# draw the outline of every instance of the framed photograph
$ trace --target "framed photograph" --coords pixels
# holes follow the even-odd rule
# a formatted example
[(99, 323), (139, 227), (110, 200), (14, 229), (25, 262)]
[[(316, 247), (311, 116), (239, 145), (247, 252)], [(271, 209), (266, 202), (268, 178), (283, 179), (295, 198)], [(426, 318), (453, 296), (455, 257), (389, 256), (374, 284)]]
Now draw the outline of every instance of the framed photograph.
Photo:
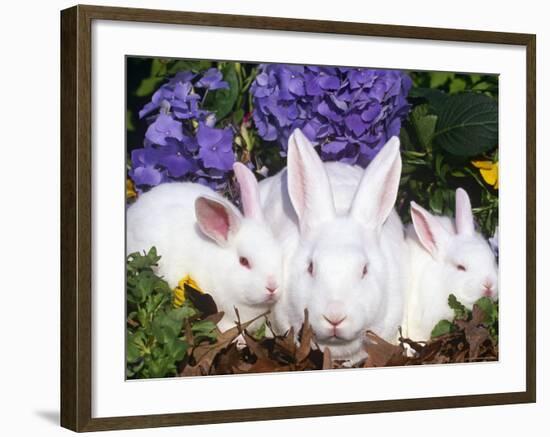
[(536, 402), (535, 295), (536, 214), (535, 157), (535, 35), (478, 31), (88, 6), (76, 6), (61, 12), (61, 332), (61, 424), (74, 432)]

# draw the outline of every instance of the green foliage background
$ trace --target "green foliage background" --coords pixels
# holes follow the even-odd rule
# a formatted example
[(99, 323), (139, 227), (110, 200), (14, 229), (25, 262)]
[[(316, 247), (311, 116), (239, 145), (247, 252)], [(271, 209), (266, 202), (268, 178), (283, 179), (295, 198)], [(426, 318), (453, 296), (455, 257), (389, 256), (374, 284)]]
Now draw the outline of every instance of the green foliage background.
[(485, 180), (472, 161), (480, 160), (498, 163), (498, 77), (493, 75), (443, 73), (438, 72), (410, 72), (414, 85), (409, 95), (413, 108), (401, 131), (403, 166), (403, 171), (397, 208), (405, 222), (409, 221), (408, 210), (410, 201), (414, 200), (437, 214), (454, 215), (454, 194), (457, 187), (465, 188), (470, 196), (475, 216), (482, 231), (486, 237), (492, 236), (498, 224), (498, 189)]

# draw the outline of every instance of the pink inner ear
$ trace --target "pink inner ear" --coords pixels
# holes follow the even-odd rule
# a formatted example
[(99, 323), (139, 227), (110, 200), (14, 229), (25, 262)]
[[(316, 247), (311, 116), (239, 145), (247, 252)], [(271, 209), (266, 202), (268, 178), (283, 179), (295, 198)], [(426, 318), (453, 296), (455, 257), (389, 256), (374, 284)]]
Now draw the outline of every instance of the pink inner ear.
[(254, 174), (244, 165), (240, 163), (235, 163), (233, 168), (238, 182), (240, 191), (244, 215), (249, 218), (263, 219), (263, 215), (260, 204), (260, 200), (257, 183)]
[(298, 154), (296, 154), (297, 158), (296, 161), (297, 165), (292, 167), (291, 171), (293, 172), (294, 180), (292, 187), (293, 188), (292, 192), (297, 214), (299, 218), (303, 218), (306, 207), (306, 190), (307, 185), (305, 181), (306, 176), (304, 171), (302, 157)]
[(196, 210), (197, 220), (202, 231), (207, 235), (217, 241), (227, 241), (230, 227), (231, 225), (229, 216), (224, 206), (214, 201), (207, 199), (201, 198), (196, 201)]
[(246, 186), (241, 184), (241, 198), (243, 206), (243, 211), (245, 216), (250, 218), (255, 216), (256, 214), (255, 202), (256, 202), (255, 196), (253, 192), (251, 192), (250, 187)]
[(333, 219), (335, 215), (333, 197), (327, 173), (319, 156), (311, 143), (300, 130), (296, 129), (289, 139), (288, 147), (287, 174), (288, 191), (292, 205), (298, 217), (301, 232), (308, 231), (323, 222)]
[(414, 228), (418, 237), (420, 241), (427, 251), (433, 254), (436, 249), (436, 241), (434, 235), (432, 231), (429, 223), (427, 219), (422, 212), (414, 208), (411, 208), (411, 214), (413, 221)]

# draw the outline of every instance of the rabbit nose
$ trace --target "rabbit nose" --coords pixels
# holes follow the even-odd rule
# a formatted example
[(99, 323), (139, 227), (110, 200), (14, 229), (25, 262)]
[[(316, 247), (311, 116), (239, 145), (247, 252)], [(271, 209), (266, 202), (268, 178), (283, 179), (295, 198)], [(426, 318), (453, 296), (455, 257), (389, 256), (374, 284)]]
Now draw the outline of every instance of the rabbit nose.
[(483, 292), (484, 296), (488, 297), (492, 297), (493, 293), (493, 285), (492, 281), (488, 280), (483, 284), (484, 289)]
[(339, 325), (345, 320), (347, 316), (334, 318), (336, 317), (334, 317), (330, 318), (324, 315), (323, 314), (323, 318), (330, 324), (335, 327)]
[(276, 286), (266, 286), (266, 290), (267, 290), (269, 294), (273, 294), (277, 291), (278, 287)]
[(270, 292), (274, 292), (278, 289), (278, 285), (277, 282), (274, 277), (270, 275), (269, 277), (268, 275), (266, 289), (270, 291)]

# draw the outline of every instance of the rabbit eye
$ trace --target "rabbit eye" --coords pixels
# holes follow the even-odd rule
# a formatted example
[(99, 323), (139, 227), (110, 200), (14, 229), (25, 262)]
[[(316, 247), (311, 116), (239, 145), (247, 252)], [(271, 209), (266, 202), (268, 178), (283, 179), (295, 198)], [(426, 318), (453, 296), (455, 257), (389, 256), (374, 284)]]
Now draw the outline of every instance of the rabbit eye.
[(308, 269), (307, 270), (310, 275), (313, 276), (313, 263), (314, 262), (310, 261), (308, 267)]
[(457, 264), (456, 267), (459, 271), (465, 271), (467, 270), (465, 266), (461, 264)]
[(363, 278), (367, 275), (368, 271), (368, 266), (365, 264), (362, 271), (362, 278)]
[(244, 267), (250, 269), (250, 264), (249, 260), (245, 257), (240, 257), (239, 260), (240, 264)]

